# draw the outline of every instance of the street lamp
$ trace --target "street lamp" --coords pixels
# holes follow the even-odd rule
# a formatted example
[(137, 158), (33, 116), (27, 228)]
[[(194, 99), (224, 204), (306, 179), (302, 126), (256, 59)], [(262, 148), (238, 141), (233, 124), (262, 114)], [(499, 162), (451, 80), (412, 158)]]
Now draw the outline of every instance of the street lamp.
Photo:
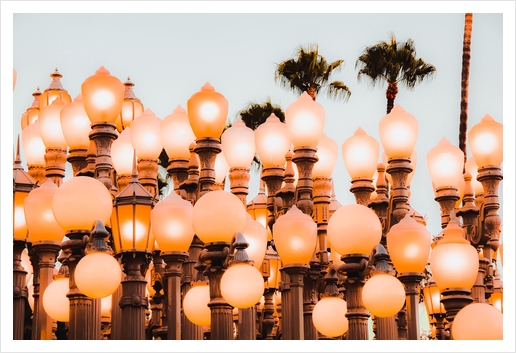
[(126, 128), (130, 126), (133, 120), (141, 115), (144, 111), (143, 103), (138, 99), (135, 95), (132, 89), (134, 87), (134, 83), (130, 81), (130, 77), (128, 77), (126, 82), (124, 82), (124, 99), (123, 99), (121, 111), (115, 123), (118, 131), (120, 133)]
[(60, 80), (64, 76), (58, 72), (57, 67), (54, 72), (50, 74), (52, 80), (48, 88), (44, 90), (40, 97), (40, 101), (39, 106), (40, 110), (52, 104), (58, 98), (62, 100), (65, 105), (71, 102), (71, 98), (68, 92), (64, 89), (62, 84)]
[(21, 127), (23, 131), (27, 126), (28, 126), (32, 124), (38, 119), (39, 111), (39, 102), (41, 94), (41, 93), (39, 86), (33, 94), (34, 100), (30, 107), (26, 109), (26, 111), (22, 114), (21, 121)]

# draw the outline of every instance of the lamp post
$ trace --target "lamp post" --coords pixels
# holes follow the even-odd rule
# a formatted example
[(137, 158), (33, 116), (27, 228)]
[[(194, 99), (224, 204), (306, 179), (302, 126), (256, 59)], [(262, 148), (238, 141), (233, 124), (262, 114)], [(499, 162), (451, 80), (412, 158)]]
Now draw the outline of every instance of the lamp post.
[(262, 326), (262, 338), (269, 340), (273, 340), (273, 329), (275, 321), (274, 318), (274, 304), (273, 297), (275, 292), (279, 289), (280, 269), (280, 259), (276, 251), (269, 245), (265, 256), (264, 263), (268, 265), (268, 275), (266, 281), (266, 287), (264, 293), (264, 304)]
[(16, 148), (16, 156), (13, 165), (13, 340), (23, 340), (24, 332), (25, 302), (27, 297), (26, 278), (27, 272), (22, 263), (22, 253), (25, 249), (28, 238), (28, 231), (25, 217), (24, 206), (24, 202), (30, 192), (34, 187), (34, 183), (32, 179), (23, 169), (19, 154), (19, 136), (18, 136)]

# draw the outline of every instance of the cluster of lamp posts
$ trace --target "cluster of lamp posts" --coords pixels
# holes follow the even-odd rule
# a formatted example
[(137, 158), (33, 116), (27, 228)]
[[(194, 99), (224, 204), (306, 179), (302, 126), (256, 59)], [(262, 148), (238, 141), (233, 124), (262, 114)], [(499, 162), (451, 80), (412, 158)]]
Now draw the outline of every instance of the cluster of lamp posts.
[[(22, 144), (29, 168), (26, 174), (19, 159), (19, 144), (14, 166), (14, 339), (23, 339), (24, 300), (28, 297), (33, 309), (32, 339), (55, 338), (55, 321), (67, 323), (67, 339), (101, 339), (101, 329), (109, 322), (111, 331), (103, 331), (110, 339), (202, 339), (207, 329), (210, 339), (234, 339), (234, 312), (237, 308), (237, 339), (368, 339), (368, 319), (373, 315), (375, 339), (419, 339), (419, 298), (425, 267), (433, 273), (422, 290), (436, 339), (502, 339), (501, 286), (496, 262), (501, 225), (497, 189), (502, 177), (502, 125), (487, 115), (467, 134), (472, 154), (463, 175), (464, 153), (445, 139), (428, 152), (426, 160), (441, 213), (442, 232), (432, 240), (424, 219), (409, 204), (409, 187), (416, 161), (417, 120), (398, 105), (379, 122), (384, 163), (379, 163), (379, 143), (360, 128), (342, 144), (342, 153), (357, 203), (341, 206), (332, 194), (332, 174), (337, 158), (337, 143), (323, 133), (325, 114), (323, 107), (304, 93), (286, 109), (284, 124), (273, 114), (253, 132), (239, 119), (224, 132), (228, 108), (227, 100), (208, 83), (187, 101), (187, 111), (179, 106), (166, 118), (160, 120), (135, 97), (130, 80), (123, 84), (103, 67), (85, 81), (73, 102), (60, 82), (61, 74), (55, 69), (49, 89), (34, 92), (34, 103), (22, 116)], [(170, 159), (168, 170), (175, 190), (161, 200), (157, 183), (158, 157), (164, 147)], [(249, 169), (256, 152), (262, 164), (260, 194), (247, 204)], [(74, 176), (64, 181), (66, 160), (72, 164)], [(231, 192), (223, 191), (228, 167)], [(62, 264), (56, 274), (56, 259)]]

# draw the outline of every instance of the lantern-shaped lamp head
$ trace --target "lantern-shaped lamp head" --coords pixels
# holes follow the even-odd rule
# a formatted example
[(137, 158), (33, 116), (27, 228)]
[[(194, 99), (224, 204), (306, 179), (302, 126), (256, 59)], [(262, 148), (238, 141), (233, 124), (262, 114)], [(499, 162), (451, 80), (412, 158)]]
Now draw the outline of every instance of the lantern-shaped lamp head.
[(121, 112), (124, 95), (124, 87), (121, 81), (117, 78), (111, 75), (102, 65), (94, 74), (86, 79), (81, 86), (81, 92), (84, 103), (84, 107), (92, 124), (103, 122), (114, 123)]
[(34, 187), (34, 182), (30, 176), (23, 170), (19, 154), (19, 137), (18, 135), (16, 157), (13, 168), (13, 239), (16, 240), (26, 241), (28, 237), (26, 219), (25, 220), (24, 202), (27, 197)]
[(439, 288), (434, 281), (432, 277), (423, 288), (424, 300), (425, 305), (428, 315), (442, 315), (446, 313), (443, 305), (440, 300), (441, 300), (441, 293)]
[(291, 209), (277, 220), (273, 226), (273, 235), (277, 251), (282, 261), (283, 265), (304, 264), (308, 264), (315, 250), (317, 238), (317, 226), (310, 216), (303, 213), (294, 205)]
[(479, 167), (488, 166), (500, 166), (503, 160), (503, 125), (495, 121), (490, 115), (486, 115), (480, 122), (472, 127), (468, 134), (468, 139), (472, 155), (475, 159), (477, 164)]
[(264, 168), (276, 166), (283, 166), (285, 163), (285, 154), (290, 150), (291, 146), (290, 137), (286, 125), (279, 120), (273, 113), (264, 124), (260, 125), (255, 131), (255, 136), (256, 150)]
[(89, 134), (91, 130), (91, 123), (85, 111), (81, 95), (79, 94), (72, 103), (68, 104), (61, 110), (60, 115), (62, 129), (64, 137), (70, 150), (79, 149), (88, 149), (90, 143)]
[(190, 99), (187, 102), (187, 107), (190, 124), (193, 131), (197, 139), (206, 138), (210, 138), (219, 139), (225, 126), (228, 109), (228, 103), (225, 97), (217, 91), (207, 82), (201, 89), (200, 91), (192, 95)]
[(269, 267), (270, 271), (269, 276), (267, 280), (267, 284), (269, 288), (279, 288), (280, 276), (280, 272), (281, 262), (279, 257), (276, 251), (269, 245), (266, 253), (266, 257), (269, 261)]
[(247, 213), (240, 199), (232, 193), (221, 190), (216, 190), (205, 194), (194, 204), (192, 219), (193, 227), (197, 236), (205, 243), (221, 242), (230, 243), (235, 233), (241, 231), (245, 228), (247, 220)]
[(316, 147), (323, 131), (325, 120), (325, 110), (321, 105), (313, 100), (307, 92), (304, 92), (298, 99), (298, 100), (290, 105), (285, 112), (285, 121), (290, 137), (291, 141), (295, 148), (305, 146)]
[(54, 72), (50, 74), (52, 80), (48, 88), (44, 90), (44, 91), (40, 98), (39, 108), (42, 109), (50, 105), (59, 97), (65, 104), (71, 103), (71, 97), (68, 92), (64, 89), (62, 84), (60, 80), (63, 76), (59, 72), (57, 67)]
[(151, 212), (151, 221), (154, 237), (162, 252), (169, 252), (174, 251), (187, 252), (192, 242), (194, 236), (194, 232), (192, 224), (192, 219), (193, 207), (191, 203), (183, 199), (173, 192), (161, 201), (158, 202)]
[(464, 161), (464, 154), (458, 147), (454, 146), (445, 138), (443, 138), (438, 145), (430, 150), (427, 155), (427, 166), (434, 185), (436, 189), (447, 186), (457, 187), (463, 175), (462, 173)]
[(164, 148), (170, 159), (178, 159), (189, 160), (190, 156), (190, 146), (195, 140), (195, 136), (190, 125), (187, 112), (181, 106), (177, 106), (171, 114), (166, 116), (161, 123), (161, 135)]
[(334, 140), (322, 133), (317, 146), (317, 155), (319, 159), (314, 165), (312, 172), (312, 178), (321, 177), (331, 177), (337, 160), (338, 152), (338, 145)]
[(240, 118), (235, 121), (235, 123), (223, 133), (221, 137), (222, 151), (230, 169), (238, 167), (243, 168), (247, 168), (252, 163), (255, 153), (255, 147), (254, 132), (244, 124)]
[(132, 178), (129, 184), (116, 196), (111, 219), (115, 249), (116, 253), (131, 252), (143, 252), (147, 253), (151, 251), (155, 241), (151, 238), (150, 225), (151, 210), (153, 205), (153, 196), (138, 182), (135, 165), (134, 156), (133, 158), (133, 171)]
[(352, 137), (348, 138), (342, 145), (342, 152), (345, 165), (348, 172), (352, 180), (363, 178), (371, 179), (375, 172), (378, 163), (379, 153), (379, 144), (374, 138), (366, 134), (366, 132), (360, 128), (358, 128)]
[(430, 255), (430, 264), (434, 280), (441, 291), (450, 288), (465, 288), (470, 290), (475, 282), (478, 272), (479, 261), (477, 252), (473, 246), (464, 237), (464, 231), (458, 224), (456, 219), (452, 219), (443, 231), (443, 237), (436, 245), (433, 249)]
[(374, 247), (380, 242), (382, 234), (382, 226), (377, 216), (372, 210), (365, 206), (357, 204), (350, 204), (341, 207), (335, 211), (328, 223), (328, 237), (332, 247), (340, 254), (344, 255), (357, 254), (370, 254)]
[(126, 82), (124, 82), (124, 97), (120, 114), (116, 121), (116, 126), (119, 133), (123, 131), (125, 128), (129, 127), (133, 120), (138, 117), (143, 113), (144, 109), (143, 105), (139, 99), (135, 95), (132, 89), (135, 85), (130, 81), (130, 77), (128, 77)]
[(131, 124), (131, 141), (138, 157), (138, 158), (151, 159), (158, 159), (163, 147), (160, 128), (162, 120), (155, 116), (153, 112), (148, 107), (144, 113), (134, 120)]
[(389, 159), (396, 158), (409, 158), (411, 155), (416, 143), (418, 132), (418, 123), (415, 117), (408, 113), (398, 104), (396, 104), (389, 114), (385, 115), (381, 120), (379, 124), (379, 130), (381, 143)]
[(431, 248), (431, 235), (424, 225), (419, 223), (408, 214), (398, 223), (392, 227), (386, 236), (387, 240), (387, 244), (392, 262), (399, 273), (423, 272), (428, 260)]
[(267, 205), (267, 198), (264, 191), (264, 182), (260, 179), (260, 188), (259, 192), (255, 198), (247, 205), (247, 211), (252, 217), (255, 220), (262, 224), (263, 227), (267, 228), (267, 218), (268, 214)]

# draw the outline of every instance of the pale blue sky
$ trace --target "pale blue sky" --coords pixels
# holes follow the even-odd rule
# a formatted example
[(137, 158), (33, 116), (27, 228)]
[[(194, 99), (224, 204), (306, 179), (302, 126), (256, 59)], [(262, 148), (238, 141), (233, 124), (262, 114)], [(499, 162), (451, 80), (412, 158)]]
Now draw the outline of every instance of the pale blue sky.
[[(50, 7), (53, 11), (84, 12), (137, 12), (122, 14), (32, 14), (22, 13), (33, 6), (13, 6), (14, 17), (5, 17), (13, 26), (12, 47), (4, 46), (5, 34), (2, 26), (2, 50), (12, 50), (12, 58), (2, 54), (2, 78), (9, 78), (11, 65), (17, 70), (18, 76), (12, 110), (2, 110), (2, 136), (3, 168), (10, 168), (13, 140), (20, 131), (20, 117), (33, 101), (32, 92), (39, 86), (42, 92), (51, 82), (49, 75), (57, 66), (63, 77), (61, 81), (73, 98), (79, 94), (81, 83), (103, 65), (123, 82), (130, 76), (136, 96), (162, 120), (178, 105), (185, 107), (187, 99), (209, 81), (229, 102), (228, 120), (235, 120), (237, 112), (251, 100), (261, 102), (268, 97), (285, 109), (297, 99), (296, 95), (278, 86), (273, 80), (275, 64), (291, 57), (300, 44), (317, 43), (321, 54), (329, 61), (344, 59), (344, 68), (332, 76), (332, 80), (342, 80), (353, 91), (348, 103), (336, 103), (319, 94), (318, 101), (326, 110), (325, 133), (339, 144), (339, 155), (334, 175), (337, 198), (342, 204), (354, 203), (353, 195), (349, 192), (350, 180), (342, 160), (341, 145), (360, 126), (380, 143), (378, 125), (386, 110), (385, 87), (373, 89), (366, 80), (358, 84), (355, 61), (365, 47), (388, 38), (393, 31), (399, 42), (411, 37), (415, 42), (417, 55), (437, 67), (437, 73), (431, 81), (421, 84), (412, 92), (400, 86), (396, 102), (419, 120), (419, 133), (416, 149), (418, 156), (417, 168), (412, 184), (411, 206), (427, 218), (427, 227), (434, 236), (441, 230), (439, 205), (434, 201), (425, 155), (445, 136), (453, 145), (458, 145), (462, 48), (465, 11), (474, 11), (469, 94), (469, 128), (487, 114), (505, 125), (504, 191), (514, 195), (514, 159), (506, 156), (514, 150), (514, 4), (474, 2), (467, 9), (464, 2), (439, 3), (430, 1), (424, 9), (413, 2), (389, 3), (364, 2), (360, 4), (345, 2), (265, 2), (250, 8), (237, 1), (220, 5), (215, 2), (182, 4), (167, 2), (150, 2), (143, 5), (139, 2), (93, 3), (75, 7), (68, 2), (59, 2)], [(509, 230), (510, 244), (514, 245), (514, 217), (502, 214), (505, 234)], [(2, 79), (2, 103), (11, 99), (10, 78)], [(249, 202), (258, 192), (258, 175), (253, 175), (250, 182)], [(169, 14), (174, 11), (189, 12), (237, 12), (214, 14)], [(508, 205), (513, 215), (514, 198), (509, 196)], [(419, 13), (430, 8), (434, 14)], [(514, 288), (512, 283), (504, 283), (504, 287)], [(505, 261), (515, 261), (509, 256), (504, 256)], [(268, 14), (263, 12), (286, 12)], [(368, 14), (372, 10), (380, 13)]]

